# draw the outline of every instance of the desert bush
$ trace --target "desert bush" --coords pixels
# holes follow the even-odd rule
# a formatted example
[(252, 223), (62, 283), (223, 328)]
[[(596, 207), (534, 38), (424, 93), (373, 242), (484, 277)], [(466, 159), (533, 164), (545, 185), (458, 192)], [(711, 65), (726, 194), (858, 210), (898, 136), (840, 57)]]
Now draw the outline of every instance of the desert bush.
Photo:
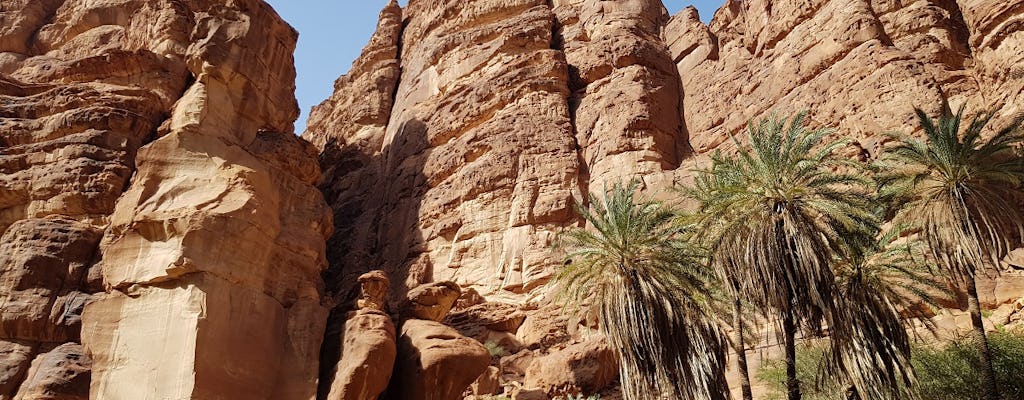
[[(915, 345), (912, 354), (912, 362), (917, 375), (917, 384), (914, 391), (921, 400), (984, 400), (980, 361), (975, 347), (967, 337), (942, 346), (928, 345)], [(1019, 332), (999, 331), (989, 335), (997, 381), (1004, 400), (1024, 400), (1024, 333)], [(799, 347), (797, 353), (797, 373), (800, 381), (806, 383), (802, 388), (805, 400), (846, 400), (846, 384), (835, 377), (818, 376), (822, 363), (828, 355), (825, 346), (804, 345)], [(785, 362), (779, 360), (772, 360), (764, 363), (757, 374), (758, 378), (769, 385), (771, 392), (766, 396), (765, 400), (780, 400), (785, 398), (786, 386)]]
[[(983, 400), (983, 392), (980, 360), (973, 344), (967, 339), (953, 341), (954, 342), (942, 348), (919, 346), (913, 350), (913, 361), (919, 380), (917, 390), (923, 400)], [(1001, 331), (989, 335), (989, 344), (991, 348), (996, 378), (1004, 399), (1009, 400), (1024, 399), (1024, 334)]]

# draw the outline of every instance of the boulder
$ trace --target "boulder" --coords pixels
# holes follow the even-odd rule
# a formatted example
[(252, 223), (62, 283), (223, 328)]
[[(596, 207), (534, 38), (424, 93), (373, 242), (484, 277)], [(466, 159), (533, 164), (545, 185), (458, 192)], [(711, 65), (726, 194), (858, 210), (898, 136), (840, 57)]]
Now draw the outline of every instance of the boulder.
[(553, 396), (583, 393), (588, 395), (598, 393), (610, 385), (618, 376), (618, 361), (613, 351), (603, 339), (592, 339), (579, 343), (573, 344), (565, 348), (535, 359), (526, 372), (524, 387), (540, 389), (549, 395)]
[(471, 384), (470, 389), (473, 395), (484, 397), (499, 394), (502, 392), (500, 371), (499, 368), (493, 366), (489, 366), (486, 371), (486, 372), (479, 376), (476, 381)]
[(483, 374), (487, 371), (492, 357), (485, 347), (475, 340), (463, 336), (454, 329), (435, 321), (411, 319), (402, 324), (398, 345), (398, 358), (386, 399), (401, 400), (457, 400), (462, 398), (462, 393)]
[(34, 346), (26, 342), (20, 342), (0, 340), (0, 399), (7, 400), (11, 399), (15, 394), (29, 369), (34, 355)]
[(407, 295), (407, 299), (403, 307), (403, 315), (407, 317), (440, 322), (448, 315), (461, 293), (461, 288), (456, 283), (447, 281), (424, 284), (409, 291)]
[(378, 311), (364, 309), (354, 313), (345, 324), (341, 358), (337, 365), (327, 400), (375, 400), (386, 389), (391, 378), (397, 351), (394, 325), (389, 316)]
[(395, 327), (390, 317), (384, 311), (386, 298), (390, 284), (389, 280), (382, 271), (372, 271), (359, 277), (360, 296), (356, 303), (357, 311), (348, 314), (341, 340), (340, 358), (335, 367), (326, 400), (375, 400), (387, 387), (392, 374), (397, 352)]

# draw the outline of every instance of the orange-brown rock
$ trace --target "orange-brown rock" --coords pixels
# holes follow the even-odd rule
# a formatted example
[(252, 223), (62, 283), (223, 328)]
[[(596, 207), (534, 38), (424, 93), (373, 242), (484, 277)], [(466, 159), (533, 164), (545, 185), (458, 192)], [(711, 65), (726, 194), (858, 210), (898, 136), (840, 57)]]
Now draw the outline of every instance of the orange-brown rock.
[(517, 306), (511, 304), (495, 302), (487, 302), (461, 310), (457, 310), (448, 315), (444, 322), (460, 331), (463, 335), (474, 338), (483, 343), (490, 341), (503, 346), (509, 345), (516, 348), (505, 348), (506, 351), (517, 351), (521, 344), (515, 343), (501, 343), (500, 337), (505, 336), (517, 342), (515, 335), (525, 320), (526, 314)]
[[(184, 16), (165, 12), (164, 19), (155, 16), (169, 5), (138, 1), (93, 3), (67, 0), (12, 0), (0, 5), (0, 134), (0, 247), (0, 341), (26, 344), (16, 360), (38, 359), (39, 353), (78, 341), (82, 308), (92, 293), (102, 289), (94, 263), (98, 240), (134, 170), (137, 149), (152, 138), (190, 78), (183, 57), (170, 57), (179, 43), (163, 40), (170, 35), (184, 36), (191, 28)], [(0, 397), (13, 396), (28, 372), (20, 360), (14, 374), (0, 378)], [(34, 382), (50, 382), (68, 373), (47, 361), (31, 371)], [(65, 392), (63, 396), (87, 396), (87, 387), (74, 386), (83, 393)]]
[[(568, 103), (568, 70), (563, 53), (553, 48), (554, 15), (546, 0), (517, 0), (497, 2), (414, 1), (403, 11), (404, 27), (397, 22), (395, 7), (385, 9), (376, 35), (348, 75), (339, 80), (335, 95), (315, 111), (305, 137), (322, 146), (322, 162), (329, 172), (323, 187), (336, 211), (362, 216), (338, 228), (349, 233), (335, 240), (347, 254), (330, 256), (337, 274), (358, 275), (367, 263), (364, 254), (391, 274), (396, 299), (404, 298), (404, 292), (423, 283), (450, 280), (494, 298), (519, 298), (549, 281), (560, 258), (548, 251), (558, 230), (575, 221), (571, 211), (574, 195), (579, 196), (578, 162)], [(345, 105), (377, 85), (398, 82), (390, 107), (367, 107), (358, 119)], [(377, 66), (393, 72), (392, 54), (402, 68), (397, 82), (389, 73), (376, 80), (371, 73)], [(532, 132), (528, 135), (511, 134), (517, 131)]]
[(599, 191), (614, 182), (635, 177), (654, 177), (655, 173), (674, 169), (690, 151), (680, 114), (681, 100), (679, 77), (660, 32), (669, 15), (660, 0), (601, 1), (557, 0), (553, 4), (558, 23), (557, 43), (562, 49), (569, 65), (572, 94), (568, 100), (574, 112), (574, 130), (591, 191)]
[(83, 351), (82, 346), (76, 343), (66, 343), (40, 355), (33, 360), (24, 382), (12, 400), (89, 400), (89, 393), (91, 364), (88, 356)]
[(24, 342), (0, 340), (0, 399), (5, 400), (11, 400), (16, 393), (30, 367), (35, 347), (32, 343)]
[(320, 177), (311, 145), (291, 135), (292, 123), (299, 112), (293, 96), (295, 71), (291, 60), (297, 34), (263, 1), (249, 0), (231, 3), (199, 2), (163, 9), (166, 18), (194, 18), (187, 32), (171, 31), (164, 44), (185, 43), (166, 50), (185, 60), (193, 80), (174, 105), (158, 139), (138, 151), (136, 176), (117, 204), (102, 244), (102, 276), (108, 293), (86, 308), (82, 340), (94, 360), (92, 398), (183, 399), (238, 397), (257, 399), (308, 399), (315, 395), (318, 376), (318, 355), (328, 311), (321, 305), (325, 241), (331, 230), (330, 215), (315, 186)]
[[(382, 157), (385, 133), (394, 100), (393, 96), (401, 73), (398, 56), (403, 14), (396, 1), (391, 0), (381, 13), (377, 30), (347, 74), (336, 80), (334, 95), (312, 110), (303, 137), (315, 144), (321, 150), (320, 163), (323, 167), (324, 178), (320, 189), (333, 210), (335, 220), (348, 222), (337, 224), (335, 235), (329, 240), (328, 253), (332, 263), (339, 266), (326, 273), (328, 287), (342, 293), (351, 290), (358, 276), (380, 265), (377, 250), (383, 238), (377, 230), (383, 193), (377, 183), (384, 181)], [(332, 320), (332, 324), (339, 325), (344, 321)]]
[[(291, 54), (297, 34), (262, 1), (146, 1), (14, 0), (0, 6), (0, 166), (0, 229), (4, 237), (0, 266), (0, 341), (28, 343), (33, 364), (29, 372), (19, 360), (0, 384), (7, 397), (13, 384), (22, 387), (18, 398), (90, 398), (177, 399), (232, 397), (309, 399), (316, 390), (316, 360), (327, 310), (320, 306), (326, 237), (331, 229), (330, 215), (315, 186), (320, 178), (312, 146), (292, 136), (292, 124), (297, 115)], [(93, 292), (106, 290), (82, 315), (82, 308)], [(82, 325), (85, 354), (77, 347)], [(90, 394), (89, 354), (94, 361)]]
[[(381, 265), (395, 281), (391, 302), (404, 299), (404, 292), (427, 282), (453, 281), (469, 292), (447, 321), (472, 337), (490, 341), (497, 322), (480, 313), (485, 304), (506, 304), (523, 310), (525, 321), (506, 320), (497, 325), (516, 325), (514, 341), (540, 356), (579, 339), (579, 332), (594, 325), (587, 316), (570, 318), (551, 304), (545, 284), (558, 269), (559, 253), (551, 248), (557, 231), (580, 223), (568, 206), (586, 190), (597, 190), (615, 180), (638, 176), (649, 189), (689, 179), (691, 169), (717, 149), (729, 150), (730, 140), (751, 119), (809, 109), (813, 125), (836, 128), (835, 135), (854, 139), (849, 154), (865, 159), (876, 157), (888, 130), (913, 131), (915, 105), (933, 111), (945, 100), (979, 109), (1003, 107), (996, 124), (1021, 111), (1024, 73), (1019, 73), (1024, 38), (1022, 1), (953, 0), (728, 0), (706, 25), (691, 7), (670, 18), (660, 1), (523, 0), (467, 2), (419, 0), (400, 10), (394, 3), (385, 8), (377, 32), (349, 74), (339, 79), (332, 97), (318, 107), (304, 136), (320, 147), (322, 168), (329, 172), (322, 187), (334, 209), (340, 235), (331, 240), (331, 284), (344, 294), (368, 265)], [(1018, 285), (1011, 273), (982, 289), (992, 306), (1014, 302)]]
[(441, 322), (449, 313), (461, 294), (461, 289), (458, 284), (449, 281), (424, 284), (416, 287), (408, 292), (403, 312), (405, 317)]
[(378, 311), (365, 309), (357, 312), (346, 322), (340, 358), (326, 399), (331, 400), (375, 400), (386, 389), (391, 378), (397, 352), (395, 328), (390, 317)]
[(391, 319), (384, 311), (383, 305), (390, 285), (386, 276), (380, 271), (371, 271), (359, 277), (360, 289), (360, 296), (357, 302), (357, 311), (349, 313), (340, 342), (339, 357), (331, 377), (323, 382), (320, 397), (330, 400), (375, 400), (387, 388), (393, 370), (397, 352), (395, 326)]
[(500, 372), (499, 368), (493, 366), (489, 366), (486, 371), (486, 372), (479, 376), (476, 381), (471, 384), (470, 389), (471, 393), (476, 396), (489, 396), (501, 394), (502, 390)]
[(398, 356), (393, 377), (385, 399), (404, 400), (451, 400), (462, 399), (463, 392), (487, 370), (491, 357), (486, 348), (477, 341), (463, 336), (453, 329), (438, 322), (426, 320), (411, 319), (403, 322), (398, 343)]
[[(571, 205), (616, 180), (638, 176), (648, 189), (683, 181), (709, 152), (733, 146), (729, 139), (751, 119), (809, 108), (812, 123), (854, 140), (849, 153), (866, 160), (877, 155), (887, 130), (912, 131), (914, 105), (934, 111), (944, 99), (977, 110), (998, 109), (995, 126), (1024, 110), (1024, 0), (728, 0), (706, 25), (692, 8), (671, 17), (657, 0), (411, 0), (404, 10), (393, 0), (382, 10), (376, 32), (348, 74), (337, 80), (334, 94), (312, 112), (304, 141), (293, 136), (295, 32), (262, 0), (9, 0), (0, 5), (0, 316), (0, 400), (20, 398), (111, 399), (292, 399), (331, 398), (373, 398), (387, 384), (390, 398), (456, 399), (475, 380), (477, 393), (493, 390), (492, 359), (482, 341), (520, 351), (499, 361), (505, 376), (534, 385), (513, 395), (522, 398), (607, 387), (607, 352), (579, 342), (594, 325), (591, 316), (569, 316), (552, 302), (547, 284), (562, 265), (555, 239), (564, 228), (582, 225)], [(1000, 322), (1020, 320), (1021, 276), (1007, 272), (979, 289)], [(389, 311), (407, 317), (397, 338)], [(960, 314), (946, 313), (950, 326), (959, 326)], [(386, 361), (397, 357), (393, 380)], [(357, 278), (376, 267), (384, 272)]]
[(78, 340), (81, 327), (81, 310), (91, 295), (80, 292), (101, 236), (100, 231), (90, 225), (58, 216), (48, 218), (20, 220), (9, 227), (0, 240), (0, 339), (47, 343), (61, 343)]
[(599, 393), (613, 382), (618, 376), (618, 361), (614, 353), (603, 338), (592, 338), (556, 351), (544, 356), (535, 358), (525, 372), (526, 376), (524, 388), (539, 389), (551, 397), (580, 394), (590, 395)]

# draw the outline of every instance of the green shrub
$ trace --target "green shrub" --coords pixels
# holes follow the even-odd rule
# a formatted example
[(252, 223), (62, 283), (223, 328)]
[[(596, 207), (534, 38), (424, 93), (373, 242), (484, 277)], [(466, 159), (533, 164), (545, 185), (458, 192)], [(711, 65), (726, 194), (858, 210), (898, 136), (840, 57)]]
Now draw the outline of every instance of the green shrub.
[(492, 341), (487, 341), (484, 345), (488, 352), (492, 357), (502, 357), (508, 354), (507, 353), (506, 349), (497, 343)]
[[(912, 361), (918, 376), (918, 391), (923, 400), (982, 400), (981, 376), (978, 366), (980, 362), (971, 342), (966, 339), (955, 341), (944, 348), (918, 347), (914, 349)], [(1024, 399), (1024, 335), (996, 331), (988, 336), (993, 356), (993, 363), (1001, 392), (1006, 400), (1015, 400)]]
[[(918, 379), (917, 392), (922, 400), (982, 400), (981, 377), (978, 357), (969, 339), (961, 339), (940, 348), (925, 346), (915, 346), (912, 353), (912, 360)], [(993, 362), (1000, 390), (1006, 400), (1024, 400), (1024, 334), (999, 331), (988, 336), (993, 356)], [(802, 383), (802, 391), (806, 400), (846, 400), (845, 387), (839, 377), (823, 377), (819, 382), (817, 377), (820, 364), (826, 353), (825, 348), (818, 346), (800, 346), (797, 352), (797, 374)], [(765, 361), (757, 373), (757, 378), (768, 384), (772, 390), (764, 400), (785, 400), (785, 362), (780, 360)]]
[[(824, 379), (818, 380), (818, 372), (826, 352), (823, 347), (812, 345), (799, 345), (797, 349), (797, 376), (801, 383), (802, 398), (806, 400), (845, 400), (845, 388), (836, 379)], [(771, 392), (766, 395), (765, 400), (784, 400), (786, 396), (786, 372), (784, 360), (770, 360), (765, 362), (757, 372), (757, 378), (770, 386)]]

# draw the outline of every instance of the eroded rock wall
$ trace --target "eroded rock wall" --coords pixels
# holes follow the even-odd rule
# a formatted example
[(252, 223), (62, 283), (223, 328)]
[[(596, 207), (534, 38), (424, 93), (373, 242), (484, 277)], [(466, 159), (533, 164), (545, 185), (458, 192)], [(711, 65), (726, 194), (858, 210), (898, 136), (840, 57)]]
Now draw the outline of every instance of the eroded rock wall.
[[(413, 348), (433, 345), (422, 337), (435, 330), (445, 337), (493, 343), (512, 354), (491, 356), (498, 378), (476, 382), (475, 391), (493, 393), (510, 376), (541, 398), (574, 390), (566, 385), (597, 392), (611, 380), (611, 372), (586, 366), (601, 339), (585, 339), (595, 323), (587, 316), (565, 316), (549, 299), (546, 285), (563, 262), (554, 246), (557, 232), (582, 223), (571, 208), (587, 192), (636, 176), (650, 189), (685, 180), (711, 150), (727, 149), (749, 119), (810, 109), (813, 125), (836, 127), (836, 135), (855, 139), (851, 156), (871, 159), (879, 151), (884, 131), (911, 130), (914, 106), (935, 110), (944, 99), (976, 110), (1000, 108), (995, 124), (1024, 111), (1024, 0), (727, 0), (708, 25), (690, 8), (672, 16), (655, 0), (411, 0), (404, 9), (392, 0), (381, 13), (377, 31), (349, 73), (337, 80), (333, 96), (313, 111), (304, 138), (291, 135), (297, 112), (292, 56), (297, 34), (262, 0), (11, 0), (0, 4), (0, 399), (308, 399), (316, 396), (318, 379), (360, 375), (342, 367), (347, 316), (359, 275), (380, 268), (393, 282), (375, 318), (389, 321), (410, 289), (449, 280), (464, 294), (446, 320), (417, 331), (400, 323), (398, 354), (401, 376), (429, 387), (431, 380), (454, 382), (445, 398), (476, 379), (470, 376), (441, 376), (448, 368), (417, 371)], [(1021, 278), (1011, 273), (981, 288), (987, 306), (1019, 312)], [(575, 378), (552, 377), (544, 363), (583, 365)], [(318, 382), (327, 394), (347, 381)]]
[(264, 1), (142, 0), (80, 1), (68, 0), (17, 0), (0, 3), (0, 233), (0, 399), (204, 399), (223, 398), (310, 399), (316, 391), (317, 359), (327, 311), (322, 305), (325, 240), (332, 228), (329, 210), (316, 187), (320, 177), (314, 148), (291, 133), (298, 110), (293, 94), (295, 73), (292, 58), (297, 35)]
[[(374, 268), (384, 268), (394, 280), (392, 303), (410, 288), (425, 282), (453, 280), (476, 296), (455, 312), (461, 319), (474, 306), (526, 315), (509, 333), (458, 321), (457, 326), (468, 336), (494, 341), (516, 352), (498, 362), (521, 381), (530, 382), (528, 360), (549, 358), (593, 327), (586, 319), (559, 317), (544, 285), (560, 267), (553, 239), (560, 229), (580, 224), (570, 205), (618, 180), (639, 177), (647, 188), (662, 188), (687, 179), (712, 151), (733, 147), (730, 137), (741, 132), (749, 120), (810, 109), (812, 125), (836, 128), (835, 136), (854, 139), (848, 154), (866, 160), (878, 155), (886, 132), (914, 130), (914, 106), (936, 112), (944, 100), (976, 110), (1001, 110), (994, 123), (999, 126), (1021, 111), (1024, 2), (988, 0), (727, 0), (708, 24), (690, 7), (670, 17), (660, 1), (506, 0), (474, 1), (412, 0), (404, 10), (393, 2), (384, 10), (377, 32), (349, 74), (338, 79), (333, 96), (315, 109), (305, 136), (319, 147), (326, 176), (323, 188), (335, 212), (338, 232), (330, 243), (330, 286), (341, 298), (351, 294), (355, 276)], [(988, 306), (1010, 305), (1018, 298), (1020, 276), (1010, 273), (982, 284)]]
[[(496, 2), (412, 1), (402, 14), (405, 22), (399, 41), (395, 41), (399, 9), (392, 4), (384, 11), (379, 29), (350, 74), (338, 80), (336, 95), (315, 110), (305, 137), (322, 146), (324, 161), (340, 153), (348, 157), (325, 165), (330, 174), (324, 185), (337, 214), (357, 210), (364, 216), (339, 228), (350, 234), (335, 239), (349, 254), (331, 254), (338, 271), (349, 277), (376, 267), (390, 272), (397, 298), (420, 283), (451, 279), (496, 298), (519, 298), (549, 281), (559, 259), (548, 251), (558, 230), (575, 222), (570, 208), (579, 192), (579, 163), (568, 103), (568, 67), (561, 51), (553, 49), (555, 20), (551, 7), (543, 0), (517, 0)], [(396, 86), (390, 109), (387, 100), (373, 100), (366, 109), (345, 107), (375, 85)]]

